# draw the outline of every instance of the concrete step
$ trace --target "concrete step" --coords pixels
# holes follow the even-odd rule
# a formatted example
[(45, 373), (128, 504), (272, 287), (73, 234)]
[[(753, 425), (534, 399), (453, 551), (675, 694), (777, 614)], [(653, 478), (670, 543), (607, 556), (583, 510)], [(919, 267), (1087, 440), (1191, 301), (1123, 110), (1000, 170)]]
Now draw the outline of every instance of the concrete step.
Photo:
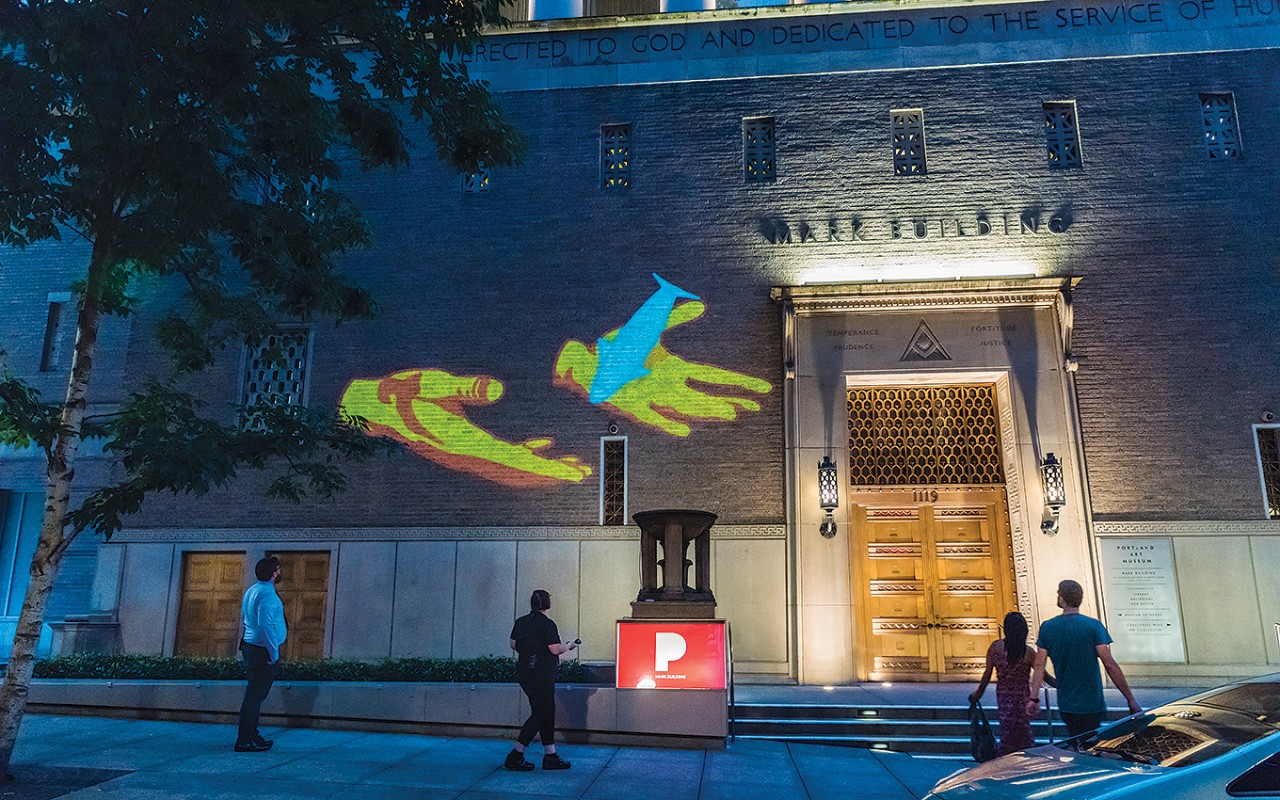
[(763, 739), (803, 744), (811, 744), (880, 750), (906, 753), (955, 756), (967, 756), (969, 751), (969, 737), (937, 737), (920, 739), (908, 737), (895, 737), (887, 736), (863, 738), (855, 738), (839, 736), (808, 736), (804, 735), (770, 736), (741, 735), (734, 738), (743, 739)]
[[(860, 719), (841, 720), (829, 719), (793, 719), (783, 720), (735, 719), (735, 729), (737, 733), (755, 735), (778, 735), (865, 736), (869, 737), (891, 735), (909, 736), (913, 738), (925, 738), (937, 736), (968, 737), (969, 722), (958, 720), (928, 720)], [(1042, 734), (1047, 737), (1050, 729), (1047, 721), (1035, 721), (1032, 726), (1033, 734)], [(1054, 721), (1054, 731), (1060, 735), (1065, 729), (1061, 722)], [(992, 728), (999, 734), (998, 722), (992, 720)]]
[[(874, 705), (738, 703), (733, 706), (735, 719), (878, 719), (921, 720), (962, 720), (968, 722), (968, 706), (920, 705)], [(1128, 714), (1127, 709), (1120, 707), (1108, 708), (1108, 718), (1119, 718)], [(988, 718), (994, 724), (999, 716), (996, 707), (992, 704), (983, 707)]]
[[(969, 749), (968, 706), (858, 706), (835, 704), (736, 704), (733, 709), (733, 731), (734, 737), (856, 747), (935, 755), (966, 755)], [(1032, 721), (1032, 731), (1037, 740), (1047, 742), (1051, 733), (1060, 740), (1065, 734), (1065, 726), (1055, 712), (1052, 725), (1044, 718)], [(1000, 735), (996, 708), (985, 709), (994, 730)], [(1128, 713), (1126, 709), (1109, 709), (1108, 718), (1117, 719)]]
[[(896, 719), (930, 719), (951, 718), (955, 708), (943, 706), (927, 706), (897, 705), (890, 707), (835, 704), (785, 704), (739, 703), (734, 706), (736, 719), (847, 719), (862, 718), (869, 719), (882, 718), (887, 714)], [(967, 719), (967, 708), (961, 718)]]

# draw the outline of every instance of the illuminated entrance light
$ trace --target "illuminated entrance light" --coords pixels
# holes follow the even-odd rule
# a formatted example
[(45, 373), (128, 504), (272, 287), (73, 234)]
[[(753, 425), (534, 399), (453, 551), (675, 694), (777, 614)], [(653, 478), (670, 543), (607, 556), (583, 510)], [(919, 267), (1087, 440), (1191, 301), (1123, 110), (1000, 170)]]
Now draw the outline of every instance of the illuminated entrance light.
[(834, 538), (837, 530), (833, 512), (839, 506), (838, 473), (837, 467), (828, 453), (818, 465), (819, 505), (825, 513), (825, 518), (820, 527), (820, 533), (825, 538)]
[(1051, 451), (1042, 460), (1040, 467), (1046, 509), (1046, 513), (1042, 520), (1042, 530), (1049, 535), (1057, 534), (1059, 527), (1059, 519), (1062, 509), (1066, 504), (1066, 492), (1063, 465)]
[(906, 259), (877, 264), (848, 260), (831, 261), (820, 263), (802, 272), (800, 284), (807, 285), (834, 283), (900, 282), (909, 281), (1034, 277), (1038, 272), (1033, 262), (1020, 259), (975, 258), (971, 259)]

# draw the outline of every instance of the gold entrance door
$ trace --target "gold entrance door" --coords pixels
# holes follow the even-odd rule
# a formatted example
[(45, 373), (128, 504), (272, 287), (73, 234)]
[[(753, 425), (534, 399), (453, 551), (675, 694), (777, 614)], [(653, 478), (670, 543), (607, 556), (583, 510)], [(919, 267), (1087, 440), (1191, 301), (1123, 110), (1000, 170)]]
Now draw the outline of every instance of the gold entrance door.
[(863, 680), (972, 680), (981, 672), (988, 644), (997, 637), (1005, 613), (1016, 608), (1007, 503), (993, 387), (989, 385), (849, 388), (851, 566), (857, 652), (856, 673)]
[(855, 551), (854, 575), (861, 594), (856, 598), (861, 655), (860, 677), (872, 680), (971, 680), (981, 671), (987, 645), (999, 635), (999, 625), (1007, 611), (1015, 608), (1004, 493), (1002, 489), (932, 488), (861, 491), (853, 496)]
[(212, 553), (188, 552), (183, 557), (182, 581), (175, 647), (175, 655), (235, 657), (239, 640), (241, 624), (241, 602), (244, 589), (244, 553)]
[(328, 551), (316, 552), (285, 551), (273, 553), (281, 562), (282, 574), (275, 587), (284, 605), (288, 634), (281, 656), (287, 661), (314, 660), (323, 659), (328, 596), (329, 556)]

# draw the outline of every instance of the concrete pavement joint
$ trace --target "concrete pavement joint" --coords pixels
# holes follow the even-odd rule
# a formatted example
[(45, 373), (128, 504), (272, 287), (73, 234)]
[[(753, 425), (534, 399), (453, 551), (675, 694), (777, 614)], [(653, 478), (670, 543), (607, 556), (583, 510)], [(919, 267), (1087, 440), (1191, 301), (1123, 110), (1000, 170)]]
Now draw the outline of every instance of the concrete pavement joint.
[(505, 766), (499, 766), (491, 769), (481, 777), (461, 791), (455, 796), (460, 796), (472, 790), (491, 777), (500, 769), (505, 769)]
[(607, 761), (602, 766), (599, 771), (586, 788), (578, 797), (581, 798), (588, 796), (593, 788), (605, 774), (605, 772), (609, 769), (619, 753), (619, 748), (614, 748)]
[(898, 775), (896, 771), (890, 768), (885, 762), (883, 756), (879, 755), (876, 751), (872, 750), (871, 755), (877, 762), (899, 786), (901, 786), (908, 796), (914, 797), (915, 793), (913, 789), (906, 784)]
[(803, 773), (796, 762), (795, 756), (790, 743), (786, 743), (785, 745), (789, 759), (800, 781), (801, 786), (804, 791), (807, 798), (812, 798), (813, 795), (808, 786)]

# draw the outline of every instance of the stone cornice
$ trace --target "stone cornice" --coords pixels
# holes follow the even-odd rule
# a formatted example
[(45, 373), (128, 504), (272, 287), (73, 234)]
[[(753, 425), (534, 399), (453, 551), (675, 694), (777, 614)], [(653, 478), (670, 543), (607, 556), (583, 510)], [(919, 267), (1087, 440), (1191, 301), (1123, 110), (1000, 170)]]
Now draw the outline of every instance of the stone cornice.
[[(639, 529), (634, 526), (532, 526), (524, 527), (394, 528), (296, 528), (264, 529), (260, 528), (152, 529), (125, 529), (111, 539), (112, 543), (189, 543), (307, 541), (345, 542), (398, 541), (470, 541), (599, 540), (639, 540)], [(712, 539), (783, 539), (787, 535), (784, 525), (740, 525), (729, 524), (712, 526)]]
[(1202, 521), (1094, 521), (1094, 535), (1103, 536), (1280, 536), (1280, 521), (1257, 520), (1227, 521), (1206, 520)]
[(1064, 290), (1078, 283), (1079, 278), (1059, 277), (979, 281), (827, 284), (775, 287), (771, 293), (772, 299), (788, 301), (798, 314), (852, 311), (885, 311), (928, 308), (951, 309), (986, 308), (1017, 306), (1054, 306)]

